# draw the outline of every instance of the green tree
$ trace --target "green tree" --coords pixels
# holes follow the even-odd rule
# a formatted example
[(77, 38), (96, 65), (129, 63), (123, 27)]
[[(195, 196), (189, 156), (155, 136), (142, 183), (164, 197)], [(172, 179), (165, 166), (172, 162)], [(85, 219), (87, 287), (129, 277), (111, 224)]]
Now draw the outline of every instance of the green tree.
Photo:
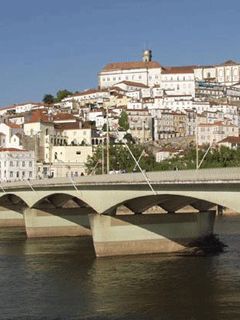
[(55, 100), (53, 95), (49, 94), (45, 94), (42, 100), (45, 104), (53, 104)]
[(124, 111), (122, 111), (119, 119), (118, 124), (120, 129), (125, 130), (127, 131), (129, 128), (128, 116), (126, 112)]
[(56, 95), (56, 102), (59, 102), (63, 99), (70, 95), (72, 95), (72, 92), (71, 92), (66, 89), (62, 89), (64, 90), (59, 90)]
[(135, 140), (130, 133), (126, 133), (124, 136), (124, 139), (127, 140), (127, 143), (135, 143)]
[(107, 124), (105, 122), (102, 127), (102, 131), (106, 132), (107, 130)]
[[(136, 164), (129, 151), (126, 145), (121, 144), (117, 144), (113, 145), (111, 144), (109, 149), (110, 161), (110, 171), (120, 170), (127, 172), (132, 172)], [(106, 156), (106, 146), (99, 145), (92, 157), (89, 157), (85, 165), (89, 174), (94, 170), (96, 174), (100, 174), (102, 171), (102, 160), (106, 164), (107, 161)], [(155, 159), (153, 155), (149, 152), (144, 152), (140, 161), (140, 165), (143, 170), (150, 171), (154, 170), (155, 164)], [(138, 160), (142, 153), (144, 149), (142, 145), (130, 144), (128, 146), (136, 159)], [(139, 171), (138, 166), (136, 171)], [(104, 160), (102, 159), (104, 153)]]

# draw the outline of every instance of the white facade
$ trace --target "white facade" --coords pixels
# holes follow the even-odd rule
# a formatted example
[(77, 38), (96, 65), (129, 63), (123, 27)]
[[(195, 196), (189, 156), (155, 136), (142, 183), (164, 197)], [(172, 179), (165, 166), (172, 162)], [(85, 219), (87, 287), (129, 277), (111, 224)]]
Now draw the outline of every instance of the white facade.
[(20, 134), (23, 132), (22, 128), (17, 125), (8, 123), (9, 124), (4, 123), (0, 123), (0, 147), (9, 148), (13, 147), (16, 148), (21, 148), (21, 142), (19, 136), (16, 136), (16, 134)]
[(201, 124), (198, 125), (197, 132), (197, 140), (199, 145), (210, 144), (216, 143), (220, 141), (229, 136), (233, 136), (238, 137), (239, 135), (239, 129), (238, 127), (231, 124), (226, 124), (223, 122), (219, 121), (212, 124), (207, 123)]
[(91, 128), (65, 128), (67, 129), (63, 129), (62, 134), (64, 136), (66, 140), (68, 145), (91, 145)]
[(209, 80), (222, 84), (229, 86), (233, 85), (238, 82), (240, 81), (240, 63), (230, 60), (227, 61), (221, 64), (212, 66), (201, 66), (194, 68), (195, 78), (198, 80)]
[(35, 179), (35, 159), (34, 152), (30, 151), (12, 148), (2, 148), (0, 151), (0, 177), (1, 181), (14, 181), (30, 179)]
[(161, 89), (163, 89), (167, 94), (174, 95), (189, 95), (193, 97), (195, 96), (195, 82), (194, 71), (192, 67), (171, 67), (173, 68), (168, 68), (162, 71), (161, 80)]
[(86, 172), (85, 164), (88, 158), (92, 156), (92, 146), (56, 146), (52, 148), (53, 154), (53, 162), (50, 169), (50, 175), (53, 177), (75, 177), (80, 176)]
[(99, 88), (108, 88), (113, 86), (120, 82), (125, 81), (131, 81), (137, 83), (141, 83), (147, 86), (152, 87), (160, 84), (161, 80), (161, 67), (159, 63), (151, 60), (152, 56), (150, 53), (147, 58), (144, 53), (143, 57), (143, 61), (129, 62), (125, 62), (111, 63), (105, 66), (102, 70), (98, 75)]

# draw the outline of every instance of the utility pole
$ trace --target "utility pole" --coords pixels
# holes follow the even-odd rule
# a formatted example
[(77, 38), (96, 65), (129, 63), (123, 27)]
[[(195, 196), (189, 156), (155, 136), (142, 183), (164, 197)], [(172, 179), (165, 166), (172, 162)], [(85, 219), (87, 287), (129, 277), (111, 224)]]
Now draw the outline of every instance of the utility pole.
[(102, 149), (101, 147), (102, 151), (101, 149), (102, 153), (102, 174), (104, 174), (104, 141), (102, 141), (102, 146), (101, 144)]
[(198, 142), (198, 125), (197, 120), (198, 122), (197, 115), (197, 111), (196, 114), (196, 118), (195, 122), (196, 120), (195, 124), (196, 122), (195, 129), (195, 136), (196, 152), (196, 170), (200, 169), (199, 168), (199, 157)]
[(108, 160), (110, 160), (109, 157), (109, 124), (108, 119), (109, 121), (108, 116), (109, 116), (108, 113), (108, 106), (106, 106), (107, 116), (107, 124), (106, 122), (107, 136), (106, 145), (107, 151), (106, 149), (107, 153), (107, 157), (106, 161), (107, 159), (106, 166), (106, 173), (109, 174), (110, 161)]

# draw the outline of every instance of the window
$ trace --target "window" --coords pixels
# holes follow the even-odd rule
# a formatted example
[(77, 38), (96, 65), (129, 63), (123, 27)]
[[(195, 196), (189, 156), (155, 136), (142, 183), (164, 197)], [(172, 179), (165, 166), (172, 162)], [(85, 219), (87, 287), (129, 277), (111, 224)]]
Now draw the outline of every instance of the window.
[(77, 151), (76, 153), (77, 155), (81, 155), (81, 151)]
[(10, 171), (10, 177), (13, 177), (13, 171)]
[(25, 161), (22, 161), (22, 166), (25, 167)]
[(32, 176), (32, 171), (30, 171), (29, 174), (29, 178), (33, 177)]
[(13, 161), (10, 161), (10, 166), (13, 167)]
[(29, 167), (32, 167), (32, 161), (29, 161)]

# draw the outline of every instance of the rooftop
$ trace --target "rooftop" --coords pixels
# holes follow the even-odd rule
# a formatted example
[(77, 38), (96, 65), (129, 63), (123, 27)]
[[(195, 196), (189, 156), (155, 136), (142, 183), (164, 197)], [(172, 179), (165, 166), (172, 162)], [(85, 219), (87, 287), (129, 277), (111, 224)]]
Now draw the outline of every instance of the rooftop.
[(121, 70), (139, 69), (152, 68), (161, 68), (161, 66), (158, 62), (152, 61), (146, 62), (140, 61), (137, 61), (133, 62), (120, 62), (110, 63), (105, 66), (102, 70), (101, 72), (105, 72)]

